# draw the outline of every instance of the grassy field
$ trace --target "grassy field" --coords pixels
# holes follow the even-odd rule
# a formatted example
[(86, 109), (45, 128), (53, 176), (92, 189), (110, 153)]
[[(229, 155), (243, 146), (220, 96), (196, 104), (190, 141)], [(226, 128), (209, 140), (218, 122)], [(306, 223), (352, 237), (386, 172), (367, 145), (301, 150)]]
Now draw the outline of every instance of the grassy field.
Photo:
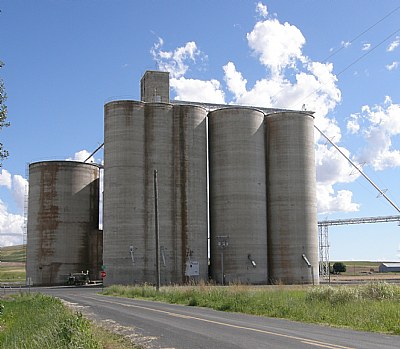
[(154, 300), (196, 306), (207, 307), (222, 311), (238, 312), (263, 316), (282, 318), (298, 321), (370, 331), (400, 335), (400, 286), (384, 283), (371, 283), (366, 285), (333, 287), (329, 286), (309, 287), (290, 287), (278, 286), (256, 287), (239, 285), (227, 287), (204, 286), (182, 287), (162, 287), (158, 293), (152, 286), (129, 287), (125, 286), (110, 286), (103, 291), (107, 295), (112, 295), (135, 298), (146, 298)]
[(21, 245), (16, 246), (4, 247), (0, 247), (0, 283), (10, 283), (25, 284), (26, 280), (25, 262), (25, 247)]
[(4, 263), (0, 263), (0, 283), (20, 283), (25, 284), (26, 277), (25, 264), (23, 263), (16, 263), (6, 262)]
[(0, 261), (3, 262), (25, 262), (26, 255), (25, 246), (21, 245), (16, 246), (1, 247), (0, 250)]
[(104, 329), (96, 326), (92, 323), (84, 318), (80, 313), (74, 313), (65, 307), (60, 300), (47, 296), (41, 295), (24, 295), (0, 300), (0, 348), (9, 349), (40, 349), (44, 348), (53, 349), (64, 349), (62, 348), (75, 349), (81, 348), (90, 349), (130, 349), (139, 348), (127, 340)]
[[(356, 275), (354, 276), (372, 273), (378, 273), (379, 271), (379, 266), (382, 262), (359, 261), (346, 261), (342, 262), (346, 265), (346, 272), (341, 274), (346, 275)], [(331, 261), (331, 265), (335, 264)]]

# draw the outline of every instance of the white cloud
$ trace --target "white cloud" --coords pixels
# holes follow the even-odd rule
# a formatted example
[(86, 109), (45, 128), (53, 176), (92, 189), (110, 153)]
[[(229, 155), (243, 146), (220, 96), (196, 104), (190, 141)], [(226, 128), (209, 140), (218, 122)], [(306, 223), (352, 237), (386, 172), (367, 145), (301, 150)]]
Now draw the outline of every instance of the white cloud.
[(362, 51), (367, 51), (371, 48), (371, 44), (369, 43), (364, 43), (362, 47)]
[[(68, 158), (65, 160), (70, 161), (78, 161), (82, 162), (86, 160), (91, 154), (91, 152), (89, 152), (86, 150), (82, 150), (77, 152), (76, 152), (72, 158)], [(94, 157), (93, 156), (89, 158), (88, 163), (94, 163), (95, 161)]]
[(225, 103), (225, 96), (219, 81), (215, 80), (206, 81), (193, 79), (187, 79), (183, 77), (178, 78), (180, 79), (171, 78), (170, 84), (172, 88), (176, 91), (176, 95), (175, 99), (179, 100), (188, 101), (193, 101), (213, 103)]
[(322, 214), (326, 213), (341, 212), (354, 212), (359, 211), (360, 205), (352, 202), (352, 192), (347, 190), (340, 190), (336, 194), (332, 186), (328, 185), (323, 185), (317, 184), (317, 205), (318, 213)]
[(25, 198), (27, 194), (28, 190), (28, 181), (20, 175), (14, 175), (13, 178), (13, 196), (16, 203), (17, 207), (22, 214), (24, 212), (24, 208)]
[(267, 6), (260, 2), (258, 2), (256, 6), (256, 12), (260, 17), (265, 18), (268, 16), (268, 11)]
[(399, 65), (399, 62), (398, 61), (394, 61), (392, 64), (386, 65), (386, 69), (390, 71), (397, 69)]
[(341, 42), (341, 46), (343, 46), (345, 48), (347, 48), (351, 46), (351, 42), (347, 41), (343, 41)]
[(347, 123), (347, 130), (352, 134), (357, 134), (360, 129), (360, 125), (358, 119), (359, 119), (357, 115), (356, 114), (352, 114), (351, 113), (350, 118)]
[[(315, 123), (324, 134), (336, 143), (341, 141), (341, 131), (335, 119), (327, 116), (341, 100), (341, 92), (337, 86), (337, 79), (333, 72), (333, 65), (329, 63), (314, 62), (304, 55), (302, 49), (306, 41), (300, 30), (296, 27), (287, 23), (282, 24), (275, 18), (259, 20), (247, 35), (248, 46), (266, 69), (266, 74), (258, 79), (253, 86), (249, 86), (244, 74), (238, 70), (233, 61), (229, 61), (223, 68), (226, 87), (233, 95), (233, 99), (229, 103), (281, 108), (296, 109), (300, 110), (304, 103), (307, 110), (315, 111)], [(325, 211), (354, 211), (358, 209), (358, 205), (352, 202), (352, 192), (343, 191), (335, 192), (334, 187), (335, 183), (347, 183), (356, 179), (358, 175), (350, 176), (352, 169), (348, 162), (316, 132), (317, 172), (317, 179), (319, 188), (326, 188), (321, 190), (318, 198), (319, 206)], [(165, 68), (169, 66), (174, 72), (174, 76), (171, 80), (171, 86), (177, 94), (176, 99), (185, 100), (218, 103), (225, 103), (225, 94), (220, 82), (214, 79), (208, 81), (189, 79), (184, 76), (189, 70), (189, 65), (195, 63), (190, 54), (185, 54), (188, 50), (182, 47), (173, 51), (165, 52), (160, 49), (163, 43), (161, 39), (153, 48), (153, 56), (159, 65)], [(256, 13), (268, 15), (267, 8), (259, 2), (256, 6)], [(197, 47), (193, 44), (191, 52), (195, 52)], [(345, 148), (341, 149), (350, 156), (349, 152)], [(178, 56), (176, 52), (183, 53)]]
[(271, 70), (272, 75), (278, 74), (283, 69), (288, 66), (293, 66), (297, 60), (304, 60), (302, 53), (302, 47), (305, 43), (305, 39), (300, 30), (296, 27), (286, 22), (282, 25), (276, 18), (263, 21), (257, 22), (252, 31), (247, 34), (247, 38), (249, 46), (259, 57), (260, 62)]
[(400, 44), (400, 36), (396, 36), (395, 40), (391, 42), (387, 48), (387, 52), (391, 52), (395, 50)]
[(196, 43), (194, 41), (188, 42), (184, 46), (176, 48), (174, 51), (162, 51), (162, 47), (164, 43), (160, 37), (158, 43), (154, 44), (151, 52), (153, 59), (157, 62), (159, 70), (171, 72), (170, 73), (171, 78), (180, 78), (188, 71), (189, 67), (188, 63), (196, 63), (196, 59), (200, 59), (201, 62), (207, 59), (207, 58), (197, 47)]
[(237, 99), (240, 99), (242, 95), (246, 93), (246, 88), (247, 80), (243, 78), (242, 74), (236, 70), (234, 63), (230, 62), (228, 62), (223, 68), (225, 75), (224, 73), (224, 78), (227, 84), (228, 89), (235, 95)]
[(362, 134), (366, 142), (366, 146), (361, 151), (359, 157), (359, 161), (365, 161), (376, 170), (382, 170), (386, 168), (396, 167), (400, 167), (400, 150), (393, 147), (393, 139), (400, 136), (400, 104), (393, 103), (390, 97), (386, 96), (384, 103), (380, 105), (368, 106), (363, 106), (360, 113), (355, 114), (359, 124), (363, 123), (363, 130)]
[(0, 198), (0, 246), (5, 246), (21, 244), (23, 243), (23, 238), (24, 216), (10, 213), (7, 208), (3, 201)]
[(2, 169), (0, 173), (0, 186), (4, 186), (8, 188), (9, 189), (11, 189), (12, 181), (11, 175), (7, 170), (3, 169)]

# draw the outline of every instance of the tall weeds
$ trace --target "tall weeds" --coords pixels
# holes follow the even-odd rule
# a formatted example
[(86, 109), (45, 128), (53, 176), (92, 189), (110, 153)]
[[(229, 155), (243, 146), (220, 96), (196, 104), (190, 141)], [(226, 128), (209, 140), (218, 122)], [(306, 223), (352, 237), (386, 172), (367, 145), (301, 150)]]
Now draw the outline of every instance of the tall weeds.
[(21, 295), (12, 300), (1, 301), (3, 309), (0, 319), (1, 328), (0, 335), (0, 348), (15, 349), (60, 348), (76, 349), (80, 348), (91, 349), (99, 349), (100, 345), (93, 337), (90, 324), (79, 312), (75, 314), (64, 308), (61, 302), (57, 299), (42, 295), (29, 296), (27, 295)]
[(182, 287), (162, 287), (158, 293), (153, 287), (148, 285), (129, 287), (131, 286), (112, 286), (104, 290), (104, 294), (138, 298), (144, 298), (172, 303), (184, 304), (190, 306), (201, 306), (223, 311), (239, 312), (264, 316), (283, 318), (299, 321), (349, 327), (361, 330), (400, 334), (400, 286), (380, 282), (354, 287), (335, 287), (327, 286), (295, 288), (287, 288), (283, 286), (269, 287), (254, 287), (242, 285), (232, 285), (228, 287), (220, 287), (203, 285)]

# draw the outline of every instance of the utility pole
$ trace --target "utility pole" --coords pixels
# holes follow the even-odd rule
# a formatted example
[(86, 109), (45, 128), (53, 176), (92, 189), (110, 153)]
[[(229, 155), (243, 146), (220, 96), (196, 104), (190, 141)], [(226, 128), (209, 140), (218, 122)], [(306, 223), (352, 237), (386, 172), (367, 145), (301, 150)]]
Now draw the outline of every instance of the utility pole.
[(158, 206), (158, 191), (157, 174), (157, 170), (154, 170), (154, 197), (155, 219), (155, 229), (156, 261), (156, 290), (159, 291), (161, 281), (160, 278), (160, 264), (159, 233), (159, 227)]
[(221, 282), (223, 286), (225, 284), (224, 265), (224, 251), (229, 245), (229, 237), (227, 236), (217, 236), (217, 245), (221, 252)]

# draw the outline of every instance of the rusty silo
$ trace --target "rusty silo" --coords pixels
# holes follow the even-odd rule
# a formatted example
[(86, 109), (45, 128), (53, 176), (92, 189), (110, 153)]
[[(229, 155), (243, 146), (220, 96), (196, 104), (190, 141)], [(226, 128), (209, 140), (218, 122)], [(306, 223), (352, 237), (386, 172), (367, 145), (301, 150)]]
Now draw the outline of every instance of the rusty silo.
[[(89, 270), (97, 269), (96, 262), (91, 260), (90, 243), (99, 236), (98, 224), (99, 214), (99, 168), (95, 165), (71, 161), (46, 161), (33, 163), (29, 167), (29, 197), (27, 235), (27, 278), (31, 278), (34, 285), (50, 285), (65, 284), (69, 274)], [(98, 275), (89, 275), (97, 280)]]
[[(266, 183), (264, 115), (261, 111), (251, 108), (233, 107), (214, 111), (209, 114), (209, 148), (210, 194), (210, 227), (211, 249), (211, 272), (213, 280), (220, 283), (224, 273), (226, 283), (235, 282), (258, 284), (263, 284), (268, 282), (267, 263), (267, 226)], [(228, 242), (228, 246), (224, 248), (224, 242)]]
[[(314, 282), (318, 284), (318, 246), (317, 223), (315, 159), (314, 140), (314, 119), (310, 114), (303, 112), (281, 112), (266, 116), (267, 144), (268, 169), (267, 173), (268, 213), (268, 252), (269, 276), (272, 283), (296, 284), (311, 283), (314, 276)], [(313, 268), (308, 266), (305, 258), (309, 261)]]
[(105, 176), (104, 199), (104, 263), (107, 269), (106, 284), (120, 283), (124, 284), (148, 282), (152, 283), (156, 281), (155, 254), (154, 199), (153, 170), (158, 170), (161, 277), (161, 283), (182, 283), (186, 280), (185, 271), (187, 261), (199, 262), (200, 273), (195, 278), (205, 278), (207, 274), (207, 216), (206, 193), (207, 188), (206, 171), (206, 133), (205, 124), (206, 112), (202, 108), (185, 106), (180, 107), (162, 103), (148, 103), (129, 101), (117, 101), (106, 104), (105, 109)]

